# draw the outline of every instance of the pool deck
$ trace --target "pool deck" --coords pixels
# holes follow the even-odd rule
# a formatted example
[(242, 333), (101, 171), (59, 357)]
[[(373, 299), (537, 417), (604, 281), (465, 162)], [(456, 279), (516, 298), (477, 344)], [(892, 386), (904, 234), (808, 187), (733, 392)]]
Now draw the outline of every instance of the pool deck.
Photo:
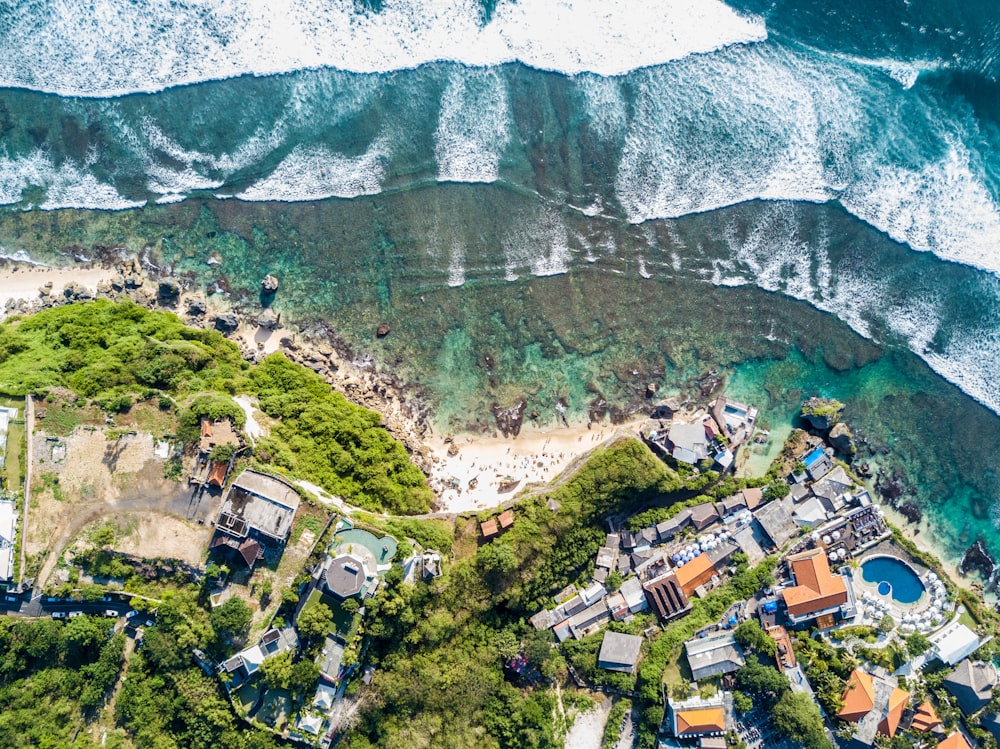
[[(890, 615), (898, 624), (905, 621), (914, 621), (912, 630), (917, 628), (916, 621), (922, 615), (933, 611), (934, 599), (928, 587), (928, 568), (913, 560), (906, 552), (888, 540), (880, 543), (857, 558), (858, 567), (852, 576), (852, 581), (859, 604), (858, 615), (852, 623), (877, 625), (883, 616)], [(887, 557), (895, 559), (907, 565), (917, 576), (923, 589), (919, 598), (913, 603), (901, 603), (891, 597), (891, 593), (887, 596), (879, 594), (878, 587), (881, 581), (869, 582), (864, 580), (861, 566), (866, 562), (877, 557)], [(935, 630), (953, 616), (953, 612), (941, 610), (938, 625), (921, 625), (920, 631), (926, 632)]]

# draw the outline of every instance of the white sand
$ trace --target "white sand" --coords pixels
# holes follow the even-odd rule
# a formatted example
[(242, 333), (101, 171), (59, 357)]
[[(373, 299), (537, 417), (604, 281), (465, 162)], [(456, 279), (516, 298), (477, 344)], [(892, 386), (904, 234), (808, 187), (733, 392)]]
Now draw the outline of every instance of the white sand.
[(19, 264), (10, 266), (0, 271), (0, 313), (8, 300), (25, 300), (34, 301), (40, 298), (39, 289), (48, 282), (52, 282), (52, 295), (57, 297), (68, 283), (75, 282), (85, 287), (93, 293), (96, 292), (97, 284), (103, 280), (110, 280), (114, 275), (112, 270), (105, 268), (82, 268), (60, 269)]
[[(280, 346), (280, 339), (288, 333), (282, 329), (269, 330), (250, 323), (242, 323), (232, 338), (241, 340), (249, 350), (257, 350), (265, 355), (269, 355), (279, 350)], [(216, 303), (219, 312), (222, 308)]]
[(564, 745), (565, 749), (600, 749), (602, 742), (604, 730), (612, 704), (611, 700), (602, 697), (602, 701), (589, 710), (576, 716), (572, 727), (566, 737)]
[[(460, 449), (456, 456), (448, 456), (449, 445), (437, 435), (426, 442), (435, 460), (430, 483), (445, 510), (451, 512), (466, 512), (495, 507), (510, 499), (527, 485), (537, 483), (546, 484), (554, 479), (577, 457), (608, 441), (621, 431), (631, 429), (640, 424), (640, 420), (619, 426), (595, 425), (589, 430), (585, 424), (538, 429), (525, 425), (517, 438), (459, 435), (454, 438), (454, 445)], [(500, 484), (508, 476), (520, 482), (513, 488), (501, 493)], [(472, 479), (478, 480), (475, 488), (469, 488)], [(458, 488), (452, 488), (453, 479), (458, 481)]]

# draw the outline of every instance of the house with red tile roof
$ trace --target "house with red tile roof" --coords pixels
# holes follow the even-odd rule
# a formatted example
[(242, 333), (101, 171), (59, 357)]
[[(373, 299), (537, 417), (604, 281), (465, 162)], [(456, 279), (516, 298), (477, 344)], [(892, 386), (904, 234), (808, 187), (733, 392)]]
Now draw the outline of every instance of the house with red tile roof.
[(789, 620), (793, 625), (803, 625), (824, 616), (836, 618), (846, 618), (853, 614), (854, 604), (853, 590), (842, 575), (831, 573), (825, 550), (814, 549), (787, 557), (793, 584), (783, 589), (781, 594), (786, 606)]

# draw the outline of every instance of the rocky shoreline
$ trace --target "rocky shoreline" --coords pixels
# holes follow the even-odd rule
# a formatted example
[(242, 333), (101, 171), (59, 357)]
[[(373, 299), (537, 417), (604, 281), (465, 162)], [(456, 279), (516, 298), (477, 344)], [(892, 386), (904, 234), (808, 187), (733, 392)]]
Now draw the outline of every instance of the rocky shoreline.
[[(260, 301), (255, 303), (230, 298), (222, 283), (216, 282), (213, 294), (205, 295), (197, 289), (193, 279), (173, 276), (168, 268), (160, 268), (146, 257), (120, 256), (88, 265), (105, 268), (108, 277), (98, 283), (94, 291), (74, 280), (57, 290), (51, 281), (41, 284), (35, 298), (19, 299), (9, 298), (5, 304), (5, 315), (34, 313), (49, 308), (101, 298), (117, 301), (128, 299), (147, 309), (174, 312), (189, 326), (217, 330), (238, 345), (243, 358), (255, 363), (278, 350), (290, 359), (314, 371), (353, 402), (379, 412), (388, 431), (402, 442), (417, 466), (429, 475), (433, 459), (424, 441), (431, 432), (429, 417), (430, 408), (423, 397), (390, 375), (378, 372), (371, 359), (356, 357), (347, 345), (329, 327), (318, 321), (296, 329), (285, 327), (280, 313), (271, 306), (279, 295), (280, 280), (269, 274), (262, 280)], [(31, 264), (8, 260), (3, 263), (7, 270), (30, 272)], [(113, 250), (105, 248), (105, 255), (113, 254)]]

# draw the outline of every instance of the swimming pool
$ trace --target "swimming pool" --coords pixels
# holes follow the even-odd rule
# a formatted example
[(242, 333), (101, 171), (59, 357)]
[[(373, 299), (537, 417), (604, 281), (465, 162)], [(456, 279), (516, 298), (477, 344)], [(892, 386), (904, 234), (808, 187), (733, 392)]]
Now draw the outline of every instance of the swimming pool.
[(870, 583), (878, 584), (877, 590), (880, 595), (887, 596), (891, 594), (892, 599), (899, 603), (908, 604), (914, 603), (919, 600), (925, 588), (917, 575), (909, 565), (895, 558), (883, 556), (878, 556), (865, 561), (861, 566), (862, 576), (864, 580)]

